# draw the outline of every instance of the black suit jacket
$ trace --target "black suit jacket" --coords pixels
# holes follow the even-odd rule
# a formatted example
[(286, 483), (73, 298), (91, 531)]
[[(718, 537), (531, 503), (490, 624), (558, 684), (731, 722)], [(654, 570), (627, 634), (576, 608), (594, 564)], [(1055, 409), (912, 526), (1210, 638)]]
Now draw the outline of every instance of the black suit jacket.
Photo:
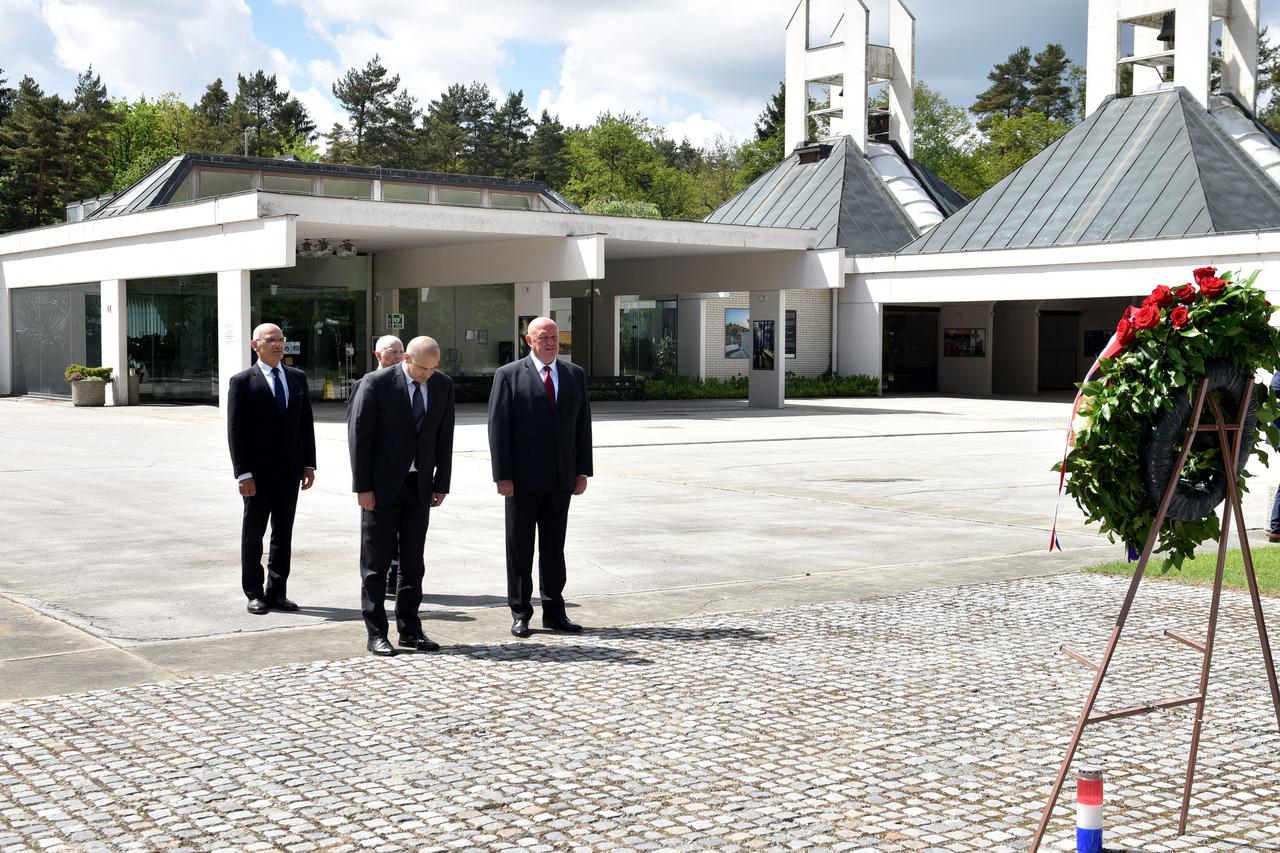
[(425, 506), (430, 506), (432, 493), (448, 493), (450, 489), (451, 465), (455, 419), (455, 397), (452, 378), (436, 370), (426, 383), (427, 415), (421, 431), (415, 431), (407, 381), (400, 365), (367, 373), (359, 382), (348, 410), (348, 435), (354, 493), (374, 491), (376, 505), (389, 504), (400, 491), (412, 462), (417, 466), (419, 496)]
[(280, 414), (273, 389), (256, 364), (232, 376), (229, 384), (227, 403), (227, 430), (234, 477), (251, 472), (257, 481), (301, 481), (304, 468), (316, 468), (316, 452), (313, 415), (306, 376), (301, 370), (281, 364), (282, 380), (287, 385), (289, 401), (285, 414)]
[(593, 466), (590, 410), (584, 370), (575, 365), (558, 359), (559, 390), (554, 415), (541, 377), (528, 356), (502, 367), (496, 372), (489, 401), (488, 428), (494, 481), (512, 480), (517, 493), (525, 491), (573, 490), (577, 475), (593, 476)]

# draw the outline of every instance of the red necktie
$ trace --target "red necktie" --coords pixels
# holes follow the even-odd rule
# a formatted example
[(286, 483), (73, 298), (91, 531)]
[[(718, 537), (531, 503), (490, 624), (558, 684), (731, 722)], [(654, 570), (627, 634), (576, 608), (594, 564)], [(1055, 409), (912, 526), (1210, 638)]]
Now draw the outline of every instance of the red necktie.
[(549, 401), (554, 414), (556, 408), (556, 397), (554, 383), (550, 371), (550, 366), (544, 366), (544, 383)]

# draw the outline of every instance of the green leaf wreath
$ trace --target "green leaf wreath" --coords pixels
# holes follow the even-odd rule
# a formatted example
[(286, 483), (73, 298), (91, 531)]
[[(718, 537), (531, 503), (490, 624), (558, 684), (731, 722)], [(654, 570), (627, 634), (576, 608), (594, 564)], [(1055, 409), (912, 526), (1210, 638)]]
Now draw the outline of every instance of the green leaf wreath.
[[(1118, 538), (1136, 552), (1144, 545), (1156, 511), (1141, 478), (1141, 447), (1159, 413), (1172, 408), (1174, 399), (1193, 392), (1209, 361), (1225, 359), (1250, 375), (1261, 369), (1274, 372), (1280, 365), (1280, 331), (1269, 323), (1274, 308), (1254, 285), (1258, 272), (1239, 282), (1229, 272), (1219, 278), (1212, 266), (1194, 270), (1195, 282), (1173, 288), (1158, 285), (1137, 309), (1130, 305), (1118, 324), (1113, 344), (1119, 351), (1100, 360), (1098, 370), (1079, 385), (1081, 394), (1073, 444), (1064, 460), (1052, 469), (1066, 471), (1066, 491), (1113, 542)], [(1196, 521), (1165, 520), (1155, 549), (1167, 555), (1162, 569), (1179, 568), (1203, 541), (1217, 538), (1221, 529), (1217, 512)], [(1194, 443), (1182, 479), (1194, 478), (1197, 472), (1223, 465), (1217, 442), (1200, 439)], [(1258, 425), (1275, 447), (1280, 435), (1272, 425), (1280, 410), (1266, 385), (1255, 384), (1254, 395), (1259, 398)], [(1244, 492), (1244, 475), (1238, 482)]]

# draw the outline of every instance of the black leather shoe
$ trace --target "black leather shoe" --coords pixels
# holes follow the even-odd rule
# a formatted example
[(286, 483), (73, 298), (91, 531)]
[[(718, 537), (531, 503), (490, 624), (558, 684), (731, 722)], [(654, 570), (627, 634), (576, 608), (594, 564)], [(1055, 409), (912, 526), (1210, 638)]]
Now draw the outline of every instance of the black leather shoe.
[(247, 603), (247, 611), (252, 614), (260, 615), (268, 613), (268, 606), (265, 600), (261, 598), (250, 598)]
[(266, 599), (266, 604), (268, 608), (285, 612), (293, 612), (299, 610), (299, 606), (294, 602), (285, 597), (278, 597), (276, 598)]
[(571, 621), (565, 616), (559, 615), (555, 616), (551, 616), (544, 614), (542, 620), (543, 627), (554, 631), (573, 633), (578, 633), (583, 630), (582, 626)]
[(402, 647), (414, 649), (418, 651), (434, 651), (440, 648), (439, 644), (431, 640), (424, 635), (420, 634), (416, 635), (401, 635), (398, 640), (398, 645)]
[(526, 638), (530, 636), (530, 632), (527, 618), (518, 617), (513, 620), (511, 631), (512, 635), (521, 638)]
[(377, 636), (370, 638), (367, 644), (368, 651), (377, 656), (393, 656), (396, 654), (395, 650), (390, 644), (388, 640), (384, 637)]

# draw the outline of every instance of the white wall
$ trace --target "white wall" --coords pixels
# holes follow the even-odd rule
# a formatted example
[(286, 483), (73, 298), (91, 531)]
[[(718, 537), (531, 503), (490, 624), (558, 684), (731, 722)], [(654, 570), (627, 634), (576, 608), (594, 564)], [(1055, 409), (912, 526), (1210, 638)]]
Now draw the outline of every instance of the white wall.
[[(939, 391), (953, 394), (988, 395), (992, 393), (993, 307), (992, 303), (942, 305), (940, 317), (939, 358), (938, 383)], [(985, 328), (986, 349), (984, 357), (945, 357), (942, 353), (947, 328)]]

